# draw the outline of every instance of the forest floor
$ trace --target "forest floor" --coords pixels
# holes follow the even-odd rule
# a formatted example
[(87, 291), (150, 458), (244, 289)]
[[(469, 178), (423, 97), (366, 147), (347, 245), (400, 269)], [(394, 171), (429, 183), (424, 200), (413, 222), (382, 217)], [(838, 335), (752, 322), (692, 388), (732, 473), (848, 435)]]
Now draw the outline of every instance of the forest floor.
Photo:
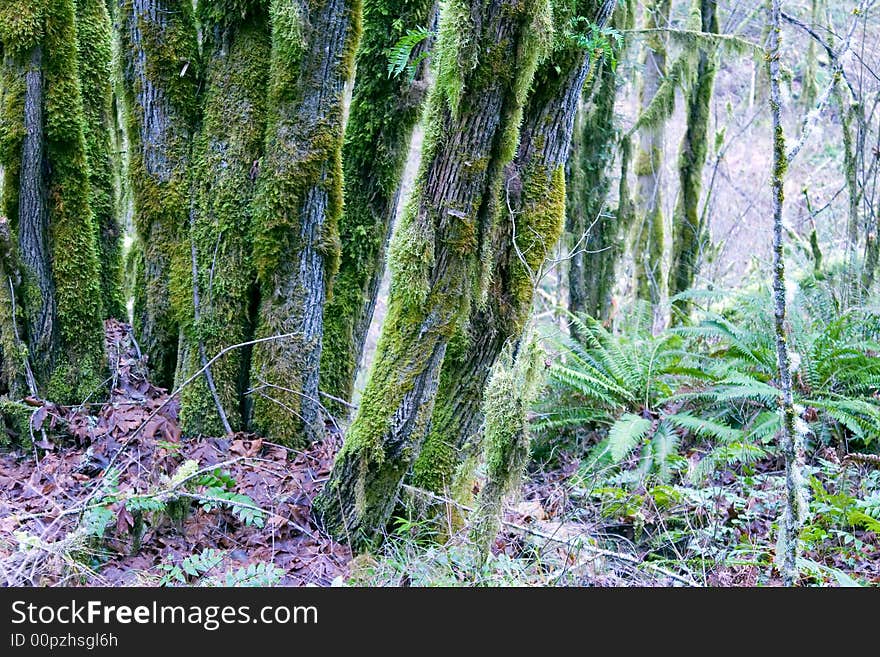
[[(106, 404), (63, 407), (32, 399), (34, 451), (6, 450), (0, 454), (0, 576), (6, 585), (150, 586), (163, 585), (408, 585), (771, 586), (780, 584), (773, 562), (775, 526), (783, 478), (779, 463), (772, 459), (755, 464), (746, 472), (726, 472), (707, 485), (657, 485), (623, 489), (581, 474), (578, 458), (556, 454), (551, 467), (533, 467), (519, 494), (508, 506), (490, 560), (476, 560), (461, 519), (468, 509), (448, 500), (432, 499), (439, 516), (406, 510), (395, 521), (380, 552), (353, 558), (349, 548), (326, 537), (311, 520), (310, 502), (328, 476), (340, 439), (331, 437), (300, 452), (247, 435), (182, 439), (177, 424), (177, 402), (147, 381), (126, 325), (108, 322), (108, 346), (114, 373), (111, 398)], [(840, 585), (880, 584), (878, 533), (869, 522), (852, 522), (854, 489), (861, 499), (880, 499), (880, 471), (868, 464), (841, 464), (831, 451), (813, 457), (809, 472), (819, 486), (812, 502), (813, 514), (804, 533), (804, 583)], [(50, 436), (67, 436), (53, 443)]]

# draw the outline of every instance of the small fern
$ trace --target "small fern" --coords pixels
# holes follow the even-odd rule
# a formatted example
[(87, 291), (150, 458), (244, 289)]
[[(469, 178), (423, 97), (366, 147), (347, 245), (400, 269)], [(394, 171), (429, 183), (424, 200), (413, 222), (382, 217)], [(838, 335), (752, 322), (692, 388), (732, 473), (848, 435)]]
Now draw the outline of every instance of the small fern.
[(191, 578), (198, 578), (219, 565), (223, 560), (225, 553), (212, 548), (208, 548), (197, 554), (191, 555), (185, 558), (178, 564), (161, 564), (160, 568), (165, 571), (159, 582), (159, 586), (168, 586), (175, 583), (188, 584)]
[(429, 38), (433, 36), (433, 32), (425, 28), (418, 26), (413, 29), (408, 29), (404, 35), (387, 51), (386, 55), (388, 59), (388, 78), (396, 77), (405, 71), (408, 73), (408, 81), (412, 81), (417, 73), (419, 65), (429, 54), (429, 49), (423, 48), (416, 56), (412, 55), (414, 49)]
[(229, 570), (216, 580), (217, 585), (232, 587), (269, 587), (276, 586), (284, 575), (284, 570), (271, 563), (259, 562), (233, 570)]

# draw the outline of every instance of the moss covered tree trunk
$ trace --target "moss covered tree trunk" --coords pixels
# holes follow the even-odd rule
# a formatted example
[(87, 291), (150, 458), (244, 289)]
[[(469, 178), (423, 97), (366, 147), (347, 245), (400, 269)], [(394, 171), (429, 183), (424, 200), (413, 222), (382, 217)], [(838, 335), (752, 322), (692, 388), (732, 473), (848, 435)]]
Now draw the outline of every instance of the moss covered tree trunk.
[[(617, 97), (618, 77), (613, 67), (607, 63), (602, 66), (595, 88), (581, 112), (573, 137), (571, 150), (567, 166), (566, 191), (566, 230), (572, 255), (569, 261), (568, 289), (569, 293), (569, 311), (576, 313), (586, 313), (597, 318), (608, 317), (616, 265), (622, 251), (622, 233), (627, 228), (624, 216), (608, 208), (607, 199), (611, 183), (611, 167), (615, 158), (618, 142), (614, 108)], [(618, 29), (629, 29), (633, 26), (634, 2), (619, 3), (612, 18), (612, 26)]]
[(507, 0), (450, 0), (442, 9), (437, 49), (438, 81), (430, 97), (422, 165), (416, 186), (391, 248), (392, 283), (388, 314), (382, 329), (376, 357), (362, 401), (329, 480), (316, 502), (315, 512), (330, 532), (360, 545), (376, 537), (386, 525), (404, 477), (418, 454), (430, 424), (441, 368), (451, 338), (458, 331), (483, 292), (486, 278), (482, 257), (491, 244), (490, 228), (498, 207), (503, 168), (513, 159), (520, 116), (545, 36), (549, 5), (545, 0), (514, 2)]
[[(491, 231), (492, 270), (485, 304), (473, 309), (465, 335), (458, 336), (446, 355), (427, 441), (414, 467), (414, 481), (417, 486), (438, 492), (454, 487), (456, 469), (478, 450), (481, 425), (483, 393), (491, 371), (505, 344), (519, 341), (531, 309), (535, 285), (546, 257), (554, 247), (563, 228), (565, 201), (565, 164), (570, 147), (579, 101), (590, 68), (591, 54), (575, 46), (569, 46), (555, 51), (537, 70), (531, 93), (525, 106), (516, 157), (504, 172), (502, 211)], [(579, 3), (578, 10), (604, 27), (615, 2), (590, 2)]]
[(254, 255), (261, 293), (257, 338), (287, 335), (291, 337), (261, 343), (254, 348), (250, 383), (254, 390), (253, 425), (257, 431), (282, 443), (300, 445), (322, 434), (324, 428), (318, 385), (322, 347), (324, 308), (339, 259), (338, 221), (342, 208), (343, 89), (353, 72), (354, 54), (360, 34), (361, 9), (359, 0), (313, 0), (299, 2), (271, 1), (272, 38), (269, 123), (264, 156), (260, 168), (254, 227)]
[(782, 124), (780, 47), (781, 29), (781, 4), (779, 0), (770, 0), (766, 59), (768, 63), (770, 104), (773, 132), (773, 166), (771, 182), (773, 194), (773, 286), (775, 331), (782, 424), (780, 446), (785, 462), (786, 497), (779, 523), (779, 538), (776, 557), (786, 586), (796, 585), (798, 577), (799, 530), (807, 508), (803, 490), (805, 485), (800, 463), (802, 444), (796, 427), (797, 419), (793, 399), (792, 377), (786, 327), (787, 305), (786, 301), (783, 215), (784, 187), (788, 161)]
[(2, 112), (0, 119), (0, 153), (4, 170), (3, 212), (11, 221), (18, 253), (18, 288), (15, 293), (22, 313), (21, 339), (28, 347), (39, 392), (60, 402), (80, 401), (98, 388), (103, 377), (103, 326), (95, 226), (89, 203), (89, 172), (84, 135), (84, 115), (78, 63), (74, 0), (8, 1), (0, 10), (0, 43), (3, 49)]
[(113, 132), (114, 126), (112, 88), (112, 28), (106, 0), (76, 0), (79, 67), (83, 93), (85, 141), (89, 167), (90, 203), (97, 231), (97, 240), (101, 279), (101, 299), (106, 317), (125, 318), (125, 305), (122, 290), (122, 262), (121, 257), (122, 237), (116, 204), (114, 173), (116, 155), (113, 146)]
[[(649, 301), (656, 308), (662, 299), (665, 283), (662, 273), (664, 244), (664, 220), (662, 202), (662, 177), (664, 138), (664, 119), (641, 126), (635, 162), (637, 181), (635, 200), (636, 222), (634, 240), (634, 290), (638, 299)], [(654, 98), (666, 73), (667, 61), (667, 38), (663, 32), (653, 32), (645, 38), (643, 55), (640, 62), (641, 76), (639, 91), (639, 106), (643, 112)], [(644, 29), (651, 30), (666, 28), (669, 22), (670, 0), (651, 0), (645, 3)]]
[[(673, 296), (691, 288), (695, 278), (701, 250), (704, 244), (707, 227), (703, 225), (700, 209), (703, 171), (708, 151), (710, 114), (717, 64), (715, 51), (701, 49), (693, 85), (686, 91), (686, 130), (680, 148), (678, 165), (679, 169), (680, 193), (673, 219), (672, 252), (669, 282), (669, 295)], [(694, 0), (692, 11), (696, 18), (694, 27), (706, 33), (718, 33), (717, 0)], [(688, 303), (680, 301), (675, 304), (679, 315), (686, 316), (688, 311)]]
[[(422, 62), (415, 77), (406, 73), (393, 77), (388, 74), (388, 51), (410, 28), (429, 26), (436, 9), (435, 0), (364, 0), (363, 37), (356, 58), (357, 72), (342, 154), (344, 178), (344, 212), (340, 222), (341, 254), (339, 271), (334, 283), (334, 292), (325, 309), (324, 342), (320, 374), (322, 390), (338, 398), (350, 400), (384, 269), (386, 248), (397, 206), (401, 179), (413, 130), (420, 116), (427, 88), (425, 77), (427, 61)], [(411, 61), (415, 61), (429, 44), (424, 42), (411, 53)], [(337, 414), (345, 413), (342, 407), (333, 407)]]
[(133, 276), (134, 316), (135, 332), (157, 384), (170, 387), (174, 381), (179, 339), (179, 311), (192, 300), (187, 293), (190, 259), (185, 238), (189, 206), (189, 157), (197, 110), (198, 69), (196, 31), (191, 0), (117, 0), (125, 97), (129, 148), (129, 178), (132, 191), (137, 239), (133, 249), (136, 271)]
[(586, 313), (595, 317), (603, 317), (607, 315), (617, 251), (615, 235), (618, 224), (615, 216), (608, 212), (606, 201), (611, 182), (610, 167), (615, 155), (616, 133), (614, 125), (614, 107), (617, 85), (617, 76), (610, 66), (603, 66), (595, 93), (583, 110), (576, 129), (567, 170), (566, 230), (570, 236), (569, 242), (572, 253), (569, 263), (569, 311), (577, 313)]
[[(194, 264), (190, 306), (183, 322), (182, 341), (178, 380), (186, 380), (224, 347), (246, 341), (253, 335), (252, 317), (256, 278), (251, 257), (250, 240), (252, 205), (264, 145), (271, 37), (267, 3), (254, 2), (242, 12), (234, 3), (203, 2), (199, 5), (200, 21), (204, 36), (203, 50), (207, 52), (204, 107), (201, 129), (195, 140), (192, 162), (194, 186), (190, 232), (190, 262)], [(244, 430), (248, 351), (232, 350), (181, 392), (181, 425), (184, 432), (217, 435), (226, 431), (218, 411), (218, 402), (232, 430)], [(208, 375), (215, 391), (209, 390)]]

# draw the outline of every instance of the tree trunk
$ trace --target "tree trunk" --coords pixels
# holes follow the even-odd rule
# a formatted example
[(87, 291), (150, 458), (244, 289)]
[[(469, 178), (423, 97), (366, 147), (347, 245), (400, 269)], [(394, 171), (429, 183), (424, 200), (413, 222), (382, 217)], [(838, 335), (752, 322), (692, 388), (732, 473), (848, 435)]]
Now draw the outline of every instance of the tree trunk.
[(490, 227), (497, 212), (502, 171), (514, 156), (519, 119), (547, 31), (548, 5), (545, 0), (513, 3), (509, 0), (450, 0), (442, 11), (437, 51), (438, 81), (430, 96), (422, 165), (416, 188), (391, 247), (392, 284), (388, 310), (371, 375), (357, 414), (325, 488), (316, 501), (315, 512), (331, 533), (361, 545), (377, 537), (389, 519), (403, 479), (418, 454), (430, 424), (441, 366), (451, 337), (458, 331), (485, 290), (486, 274), (481, 256), (490, 257)]
[(293, 3), (274, 0), (271, 4), (273, 35), (270, 92), (269, 128), (256, 199), (254, 254), (261, 292), (257, 338), (293, 334), (287, 338), (263, 342), (254, 348), (250, 384), (254, 390), (253, 427), (263, 435), (290, 445), (302, 445), (324, 433), (318, 385), (323, 329), (323, 311), (339, 256), (338, 220), (342, 209), (343, 90), (353, 71), (354, 54), (360, 34), (360, 2), (349, 0), (311, 0)]
[[(717, 64), (716, 52), (701, 49), (694, 83), (686, 95), (686, 107), (687, 127), (680, 147), (679, 162), (680, 195), (673, 220), (673, 239), (669, 286), (670, 297), (684, 292), (693, 286), (701, 251), (704, 245), (707, 228), (702, 222), (699, 208), (702, 186), (702, 177), (708, 151), (710, 114)], [(719, 32), (716, 0), (695, 0), (694, 4), (699, 11), (699, 27), (703, 32), (715, 34)], [(689, 311), (689, 304), (679, 300), (675, 305), (674, 317), (685, 318)]]
[(4, 54), (3, 105), (4, 210), (14, 219), (22, 281), (16, 294), (23, 317), (21, 336), (32, 358), (38, 392), (62, 403), (76, 402), (95, 392), (103, 378), (103, 334), (99, 271), (95, 240), (96, 234), (89, 202), (88, 168), (85, 151), (83, 105), (78, 68), (74, 0), (49, 0), (39, 5), (28, 2), (11, 2), (0, 17), (0, 39)]
[(189, 251), (185, 239), (189, 202), (189, 158), (191, 138), (197, 115), (198, 70), (196, 34), (191, 0), (117, 0), (124, 88), (126, 98), (130, 165), (129, 176), (133, 197), (138, 269), (134, 277), (134, 324), (137, 337), (151, 369), (153, 379), (158, 385), (170, 387), (174, 380), (179, 338), (179, 312), (192, 302), (186, 282), (189, 277)]
[[(181, 356), (177, 380), (184, 381), (224, 347), (247, 341), (253, 336), (252, 311), (256, 277), (251, 257), (250, 240), (252, 202), (264, 146), (271, 39), (267, 11), (258, 4), (243, 14), (205, 1), (199, 7), (208, 60), (206, 64), (206, 88), (201, 131), (196, 138), (192, 160), (194, 185), (192, 229), (190, 239), (195, 261), (193, 303), (183, 322)], [(181, 428), (188, 434), (218, 435), (227, 432), (217, 409), (218, 402), (232, 430), (244, 430), (248, 351), (234, 349), (181, 392)], [(217, 399), (208, 386), (209, 374)]]
[[(334, 282), (334, 292), (325, 309), (324, 342), (320, 374), (322, 390), (350, 402), (385, 265), (386, 248), (398, 202), (400, 183), (414, 126), (420, 117), (427, 88), (427, 61), (422, 61), (412, 78), (405, 73), (393, 78), (388, 73), (388, 51), (410, 28), (430, 26), (436, 13), (435, 0), (404, 2), (400, 0), (366, 0), (364, 4), (363, 35), (356, 59), (357, 73), (342, 155), (344, 178), (344, 212), (340, 221), (341, 253), (339, 272)], [(411, 61), (416, 62), (431, 44), (423, 41), (411, 54)], [(336, 415), (347, 414), (344, 406), (330, 404)]]
[(84, 125), (86, 150), (89, 167), (90, 204), (96, 225), (101, 284), (101, 299), (106, 317), (125, 318), (125, 306), (122, 290), (121, 232), (115, 200), (114, 170), (118, 156), (114, 152), (113, 142), (112, 87), (112, 28), (106, 0), (76, 0), (78, 49), (80, 78), (82, 82), (85, 121)]
[(806, 502), (803, 496), (804, 479), (800, 467), (801, 440), (796, 428), (796, 415), (793, 402), (792, 379), (786, 329), (786, 305), (783, 213), (785, 176), (788, 164), (782, 124), (780, 54), (781, 8), (779, 0), (771, 0), (766, 58), (769, 64), (770, 105), (773, 130), (773, 171), (772, 176), (774, 232), (773, 237), (773, 287), (775, 330), (782, 417), (781, 450), (785, 460), (786, 497), (780, 525), (777, 559), (786, 586), (796, 585), (798, 578), (797, 562), (800, 526), (806, 509)]
[[(639, 143), (635, 164), (637, 183), (635, 204), (636, 220), (634, 243), (634, 287), (637, 299), (650, 301), (655, 310), (663, 298), (665, 283), (662, 273), (664, 244), (664, 220), (662, 204), (662, 176), (665, 117), (651, 125), (644, 125), (639, 132)], [(645, 38), (639, 94), (639, 106), (643, 112), (650, 104), (658, 90), (666, 72), (667, 56), (666, 48), (667, 38), (663, 33), (653, 33)], [(650, 0), (645, 7), (645, 29), (659, 29), (667, 27), (670, 13), (670, 0)]]
[[(416, 486), (439, 492), (455, 487), (455, 471), (479, 445), (483, 393), (491, 371), (505, 344), (518, 341), (531, 310), (534, 291), (545, 259), (554, 247), (563, 228), (565, 201), (564, 167), (569, 151), (579, 101), (590, 67), (591, 55), (576, 47), (568, 47), (554, 53), (537, 71), (531, 94), (525, 107), (516, 156), (504, 173), (505, 212), (501, 213), (491, 235), (492, 271), (486, 303), (472, 313), (466, 335), (455, 342), (444, 362), (437, 399), (426, 444), (413, 469)], [(596, 3), (591, 1), (579, 5), (582, 14), (595, 17), (601, 26), (605, 26), (615, 2)]]
[(22, 305), (25, 313), (24, 321), (31, 358), (37, 371), (43, 373), (51, 371), (58, 338), (56, 326), (56, 304), (49, 252), (49, 212), (48, 207), (44, 123), (44, 90), (42, 46), (38, 45), (32, 48), (23, 72), (24, 82), (24, 132), (21, 147), (20, 175), (18, 185), (18, 253), (22, 270), (24, 301)]
[[(586, 105), (581, 109), (580, 120), (576, 126), (567, 166), (566, 189), (566, 225), (571, 253), (568, 278), (569, 310), (574, 313), (585, 313), (600, 319), (608, 318), (616, 264), (622, 253), (622, 235), (627, 229), (624, 215), (607, 207), (607, 199), (611, 184), (610, 169), (614, 161), (618, 138), (615, 122), (615, 105), (617, 97), (618, 77), (613, 67), (606, 63), (602, 67), (597, 84)], [(612, 18), (612, 26), (618, 29), (631, 29), (634, 21), (632, 2), (619, 5)], [(623, 53), (616, 53), (618, 58), (624, 57)]]
[[(800, 99), (803, 110), (806, 112), (812, 111), (818, 94), (817, 84), (818, 62), (817, 49), (815, 40), (811, 36), (808, 41), (805, 66), (803, 74)], [(822, 12), (821, 0), (811, 0), (810, 6), (811, 10), (810, 27), (815, 31), (819, 26), (819, 17)]]

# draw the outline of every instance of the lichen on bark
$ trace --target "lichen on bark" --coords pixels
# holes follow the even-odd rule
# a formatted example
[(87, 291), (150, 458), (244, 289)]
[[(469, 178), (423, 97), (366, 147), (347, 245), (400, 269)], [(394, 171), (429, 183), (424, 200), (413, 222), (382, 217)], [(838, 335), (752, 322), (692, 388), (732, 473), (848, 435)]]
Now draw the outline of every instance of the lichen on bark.
[[(700, 212), (702, 177), (708, 151), (711, 105), (717, 68), (717, 52), (711, 46), (701, 49), (693, 83), (686, 93), (686, 129), (681, 143), (678, 161), (680, 192), (672, 223), (672, 252), (669, 279), (669, 296), (675, 296), (692, 288), (696, 276), (701, 252), (706, 243), (707, 226)], [(693, 0), (692, 12), (696, 15), (701, 31), (705, 33), (718, 34), (717, 0)], [(678, 321), (687, 317), (689, 306), (687, 302), (680, 300), (675, 302), (673, 320)]]
[[(634, 164), (637, 181), (635, 204), (635, 222), (633, 239), (634, 259), (633, 288), (638, 299), (650, 301), (655, 310), (655, 325), (659, 306), (666, 292), (666, 278), (663, 273), (664, 235), (665, 230), (661, 191), (664, 141), (664, 119), (641, 126)], [(643, 112), (649, 107), (659, 89), (667, 68), (667, 38), (663, 32), (651, 32), (644, 41), (642, 57), (640, 61), (641, 78), (639, 92), (639, 106)], [(644, 27), (647, 31), (667, 28), (670, 12), (670, 0), (651, 0), (645, 4)]]
[[(519, 341), (531, 310), (534, 291), (540, 277), (545, 260), (554, 247), (563, 229), (565, 209), (565, 164), (570, 148), (578, 104), (594, 60), (579, 46), (564, 40), (537, 69), (529, 96), (524, 108), (516, 154), (512, 162), (504, 169), (503, 199), (490, 232), (490, 277), (485, 302), (473, 306), (466, 329), (446, 355), (427, 441), (414, 466), (413, 478), (416, 485), (438, 493), (469, 489), (469, 473), (461, 470), (460, 464), (474, 461), (469, 457), (480, 453), (483, 393), (492, 368), (506, 344)], [(614, 2), (582, 2), (575, 8), (604, 27), (613, 9)], [(556, 16), (557, 23), (564, 18)]]

